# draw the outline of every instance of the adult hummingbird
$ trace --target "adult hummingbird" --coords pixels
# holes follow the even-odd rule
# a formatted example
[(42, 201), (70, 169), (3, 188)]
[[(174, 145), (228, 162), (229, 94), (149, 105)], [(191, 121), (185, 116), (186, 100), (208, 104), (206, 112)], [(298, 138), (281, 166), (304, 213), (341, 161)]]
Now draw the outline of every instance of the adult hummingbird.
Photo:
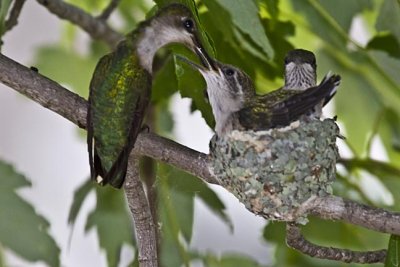
[(91, 178), (103, 185), (108, 184), (119, 189), (123, 184), (127, 170), (128, 158), (141, 128), (146, 109), (150, 100), (152, 81), (152, 65), (154, 56), (158, 49), (170, 43), (181, 43), (198, 54), (203, 48), (199, 41), (198, 30), (193, 16), (188, 8), (180, 4), (172, 4), (160, 10), (153, 18), (143, 22), (133, 31), (128, 34), (124, 40), (120, 42), (114, 51), (102, 57), (96, 67), (90, 85), (88, 117), (88, 132), (87, 139), (91, 174)]
[(198, 53), (202, 60), (203, 66), (199, 65), (184, 58), (182, 59), (200, 71), (204, 78), (207, 84), (207, 90), (210, 102), (216, 122), (215, 130), (218, 136), (223, 136), (233, 130), (253, 130), (255, 131), (266, 130), (277, 127), (286, 126), (298, 119), (303, 115), (308, 115), (318, 103), (331, 96), (336, 92), (336, 88), (340, 82), (340, 76), (328, 74), (318, 86), (311, 87), (305, 90), (291, 89), (281, 89), (273, 91), (264, 95), (257, 95), (251, 78), (244, 72), (236, 67), (216, 61), (205, 55), (205, 53)]

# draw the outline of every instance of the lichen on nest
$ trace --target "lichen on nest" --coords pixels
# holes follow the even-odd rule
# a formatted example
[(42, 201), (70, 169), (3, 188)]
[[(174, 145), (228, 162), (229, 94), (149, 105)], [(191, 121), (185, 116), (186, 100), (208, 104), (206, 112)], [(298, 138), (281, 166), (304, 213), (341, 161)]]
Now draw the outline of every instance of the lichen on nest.
[(293, 221), (304, 224), (308, 221), (305, 214), (301, 211), (305, 204), (317, 196), (322, 197), (332, 193), (331, 186), (336, 176), (336, 162), (339, 156), (336, 144), (336, 139), (339, 135), (339, 129), (333, 119), (324, 119), (326, 120), (296, 121), (287, 127), (255, 132), (251, 131), (234, 131), (223, 137), (214, 136), (210, 142), (210, 162), (209, 169), (219, 181), (221, 185), (231, 192), (252, 212), (268, 219), (286, 221)]

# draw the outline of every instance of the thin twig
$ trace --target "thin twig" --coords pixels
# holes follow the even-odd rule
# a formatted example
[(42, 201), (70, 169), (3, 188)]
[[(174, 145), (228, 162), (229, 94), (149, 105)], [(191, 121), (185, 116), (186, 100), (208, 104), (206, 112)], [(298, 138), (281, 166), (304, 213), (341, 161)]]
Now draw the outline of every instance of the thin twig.
[(111, 47), (115, 47), (119, 41), (123, 39), (123, 36), (119, 33), (113, 30), (103, 21), (95, 18), (81, 9), (75, 6), (60, 0), (38, 0), (36, 1), (45, 7), (52, 13), (58, 16), (59, 18), (67, 20), (83, 29), (85, 31), (94, 39), (101, 40), (107, 43)]
[(120, 0), (111, 0), (109, 4), (97, 18), (100, 20), (105, 21), (109, 18), (113, 11), (118, 7)]
[(22, 9), (25, 2), (25, 0), (15, 0), (12, 8), (10, 12), (9, 16), (5, 22), (5, 32), (9, 31), (15, 26), (18, 24), (18, 19)]
[(347, 263), (359, 263), (363, 264), (370, 263), (384, 262), (386, 255), (386, 250), (367, 251), (363, 252), (337, 248), (320, 246), (312, 243), (305, 239), (301, 233), (300, 227), (294, 224), (287, 223), (286, 230), (286, 242), (288, 246), (301, 252), (312, 257), (346, 262)]
[(140, 173), (139, 168), (139, 156), (132, 153), (130, 156), (126, 178), (124, 186), (125, 191), (128, 203), (130, 209), (135, 223), (136, 234), (139, 250), (138, 260), (141, 267), (158, 267), (157, 256), (157, 251), (156, 226), (153, 220), (148, 201), (139, 177)]

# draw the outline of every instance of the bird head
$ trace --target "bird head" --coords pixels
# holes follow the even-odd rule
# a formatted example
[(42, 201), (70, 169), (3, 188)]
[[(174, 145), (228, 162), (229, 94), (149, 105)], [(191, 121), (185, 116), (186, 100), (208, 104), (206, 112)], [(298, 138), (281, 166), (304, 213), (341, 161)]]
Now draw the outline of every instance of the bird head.
[(315, 55), (311, 52), (307, 50), (301, 49), (295, 49), (290, 51), (289, 51), (285, 57), (285, 87), (290, 88), (305, 89), (316, 85), (316, 68), (317, 68)]
[(207, 90), (209, 95), (223, 95), (232, 99), (244, 99), (255, 95), (255, 90), (252, 79), (243, 71), (237, 67), (214, 60), (203, 50), (199, 50), (198, 52), (202, 65), (200, 65), (181, 56), (178, 56), (179, 59), (187, 63), (201, 73), (207, 84)]
[(198, 50), (199, 51), (204, 51), (203, 45), (200, 40), (200, 34), (198, 26), (195, 18), (189, 8), (181, 4), (175, 3), (167, 6), (159, 10), (159, 11), (152, 20), (151, 24), (153, 29), (157, 29), (158, 33), (157, 38), (161, 39), (161, 44), (176, 43), (181, 43), (185, 45), (193, 51), (199, 54)]
[(208, 96), (216, 123), (215, 130), (220, 135), (227, 131), (231, 128), (232, 119), (232, 115), (244, 107), (248, 101), (255, 96), (255, 89), (252, 80), (245, 72), (234, 66), (222, 63), (212, 59), (203, 51), (199, 53), (202, 64), (201, 66), (183, 57), (178, 57), (199, 71), (205, 79), (207, 86), (207, 92)]

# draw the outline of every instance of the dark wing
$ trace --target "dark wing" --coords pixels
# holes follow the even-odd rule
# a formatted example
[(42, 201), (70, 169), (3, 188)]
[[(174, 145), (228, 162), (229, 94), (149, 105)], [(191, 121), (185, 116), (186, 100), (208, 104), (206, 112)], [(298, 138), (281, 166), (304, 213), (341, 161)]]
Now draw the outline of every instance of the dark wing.
[(313, 110), (316, 105), (320, 103), (325, 99), (330, 98), (336, 93), (336, 89), (340, 82), (341, 77), (337, 75), (333, 75), (326, 78), (317, 86), (310, 88), (299, 93), (293, 95), (289, 97), (283, 101), (278, 103), (272, 107), (271, 112), (271, 123), (273, 127), (279, 126), (283, 126), (287, 125), (293, 121), (298, 119), (300, 116), (305, 115)]
[[(117, 159), (107, 174), (104, 178), (105, 182), (110, 184), (115, 187), (120, 188), (123, 184), (125, 178), (128, 165), (129, 157), (130, 153), (133, 148), (136, 141), (138, 135), (142, 129), (142, 125), (146, 110), (150, 101), (151, 95), (151, 88), (146, 88), (149, 90), (144, 90), (142, 94), (139, 96), (135, 105), (134, 104), (135, 108), (131, 117), (132, 118), (131, 125), (129, 131), (127, 144), (123, 148)], [(148, 75), (148, 83), (150, 86), (152, 81), (150, 75)]]
[(318, 86), (310, 88), (304, 91), (286, 90), (278, 90), (257, 98), (253, 103), (238, 112), (239, 123), (246, 129), (259, 130), (264, 130), (280, 126), (286, 126), (297, 119), (313, 110), (316, 105), (325, 99), (331, 98), (336, 93), (336, 88), (340, 82), (340, 76), (336, 75), (326, 77)]
[(256, 131), (268, 129), (274, 127), (271, 123), (271, 109), (277, 102), (282, 101), (282, 99), (298, 93), (298, 91), (290, 90), (278, 89), (263, 95), (259, 95), (246, 104), (246, 107), (237, 112), (237, 117), (241, 126), (247, 130), (252, 130)]
[(93, 108), (92, 103), (93, 99), (93, 95), (95, 91), (101, 84), (104, 78), (109, 72), (111, 64), (111, 60), (110, 55), (106, 55), (101, 58), (96, 66), (96, 68), (91, 80), (90, 85), (89, 96), (88, 100), (87, 121), (87, 140), (89, 159), (91, 178), (92, 180), (96, 180), (96, 177), (99, 176), (104, 177), (105, 173), (105, 169), (102, 164), (98, 154), (96, 151), (94, 141), (93, 113)]

